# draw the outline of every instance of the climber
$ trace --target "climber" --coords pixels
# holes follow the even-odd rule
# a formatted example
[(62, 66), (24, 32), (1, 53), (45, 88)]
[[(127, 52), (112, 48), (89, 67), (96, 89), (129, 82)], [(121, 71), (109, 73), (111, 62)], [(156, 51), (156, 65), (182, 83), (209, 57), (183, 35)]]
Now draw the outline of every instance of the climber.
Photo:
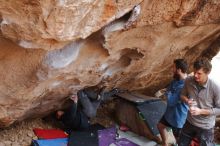
[(72, 95), (70, 96), (71, 102), (71, 106), (67, 109), (63, 111), (57, 111), (56, 115), (57, 119), (61, 120), (65, 127), (70, 130), (82, 130), (88, 128), (90, 125), (90, 119), (96, 116), (96, 113), (99, 106), (102, 101), (104, 101), (112, 99), (114, 95), (118, 93), (119, 90), (116, 88), (108, 92), (106, 92), (102, 89), (100, 90), (97, 88), (91, 87), (89, 87), (78, 91), (77, 95)]

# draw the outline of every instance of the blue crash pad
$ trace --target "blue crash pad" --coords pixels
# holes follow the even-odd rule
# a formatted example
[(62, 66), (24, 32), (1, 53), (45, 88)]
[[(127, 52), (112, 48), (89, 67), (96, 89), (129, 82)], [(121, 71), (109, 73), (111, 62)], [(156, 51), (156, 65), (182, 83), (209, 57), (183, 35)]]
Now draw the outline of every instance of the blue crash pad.
[(59, 138), (57, 139), (53, 139), (43, 140), (45, 139), (37, 140), (33, 140), (32, 142), (32, 146), (67, 146), (68, 140), (67, 138)]

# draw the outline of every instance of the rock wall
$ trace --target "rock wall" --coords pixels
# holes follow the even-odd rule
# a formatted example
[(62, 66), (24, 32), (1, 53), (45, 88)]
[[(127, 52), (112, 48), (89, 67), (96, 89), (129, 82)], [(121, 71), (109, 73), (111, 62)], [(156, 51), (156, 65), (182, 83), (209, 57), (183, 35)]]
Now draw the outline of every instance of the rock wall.
[(88, 86), (107, 86), (109, 89), (115, 87), (144, 92), (150, 96), (158, 89), (165, 86), (171, 78), (172, 74), (170, 70), (174, 58), (185, 58), (190, 65), (197, 58), (203, 56), (211, 58), (219, 51), (220, 41), (220, 1), (216, 0), (161, 0), (157, 1), (149, 0), (63, 0), (10, 0), (6, 1), (0, 0), (1, 3), (0, 8), (1, 33), (0, 38), (0, 106), (1, 110), (0, 115), (0, 127), (8, 126), (14, 122), (23, 120), (27, 118), (40, 117), (44, 116), (62, 107), (69, 94), (74, 94), (79, 90)]

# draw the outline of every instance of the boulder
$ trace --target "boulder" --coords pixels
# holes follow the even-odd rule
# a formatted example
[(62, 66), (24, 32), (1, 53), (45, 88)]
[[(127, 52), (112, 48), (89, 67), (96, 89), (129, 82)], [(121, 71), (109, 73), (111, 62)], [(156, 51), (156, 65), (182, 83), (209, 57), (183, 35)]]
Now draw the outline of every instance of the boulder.
[(41, 117), (45, 116), (58, 109), (62, 108), (70, 94), (76, 94), (77, 91), (85, 87), (91, 86), (106, 87), (110, 89), (116, 87), (129, 90), (142, 92), (151, 96), (157, 90), (166, 86), (172, 78), (171, 70), (174, 58), (185, 58), (191, 66), (193, 61), (199, 57), (208, 57), (210, 59), (218, 53), (220, 44), (220, 1), (214, 0), (207, 1), (201, 0), (188, 1), (186, 0), (165, 0), (161, 1), (141, 0), (102, 0), (104, 1), (90, 0), (85, 1), (77, 0), (9, 0), (7, 1), (1, 1), (0, 10), (0, 20), (1, 24), (0, 31), (0, 102), (0, 127), (6, 127), (17, 121), (21, 121), (28, 118)]

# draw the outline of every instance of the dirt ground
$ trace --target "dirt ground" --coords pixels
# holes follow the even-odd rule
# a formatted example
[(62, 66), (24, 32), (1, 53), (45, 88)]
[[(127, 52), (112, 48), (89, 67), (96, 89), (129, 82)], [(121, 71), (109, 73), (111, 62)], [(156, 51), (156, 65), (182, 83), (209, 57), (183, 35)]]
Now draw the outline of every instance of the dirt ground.
[[(58, 121), (56, 119), (54, 116), (55, 115), (51, 115), (47, 117), (42, 119), (36, 119), (28, 120), (15, 124), (8, 128), (4, 129), (0, 129), (0, 146), (30, 146), (31, 144), (32, 139), (37, 139), (37, 138), (33, 132), (34, 127), (35, 128), (52, 129), (62, 129), (63, 127), (63, 125)], [(104, 126), (106, 127), (110, 127), (111, 125), (115, 124), (111, 117), (111, 112), (114, 107), (114, 104), (112, 103), (108, 103), (110, 104), (106, 104), (102, 105), (102, 108), (98, 110), (98, 116), (91, 122), (95, 123), (99, 123)]]
[(48, 118), (50, 119), (36, 119), (24, 121), (20, 123), (15, 124), (8, 128), (0, 130), (0, 146), (29, 146), (31, 143), (32, 139), (37, 139), (37, 138), (33, 132), (33, 129), (36, 128), (42, 128), (47, 129), (56, 128), (56, 129), (60, 127), (57, 121), (53, 121), (52, 118)]

